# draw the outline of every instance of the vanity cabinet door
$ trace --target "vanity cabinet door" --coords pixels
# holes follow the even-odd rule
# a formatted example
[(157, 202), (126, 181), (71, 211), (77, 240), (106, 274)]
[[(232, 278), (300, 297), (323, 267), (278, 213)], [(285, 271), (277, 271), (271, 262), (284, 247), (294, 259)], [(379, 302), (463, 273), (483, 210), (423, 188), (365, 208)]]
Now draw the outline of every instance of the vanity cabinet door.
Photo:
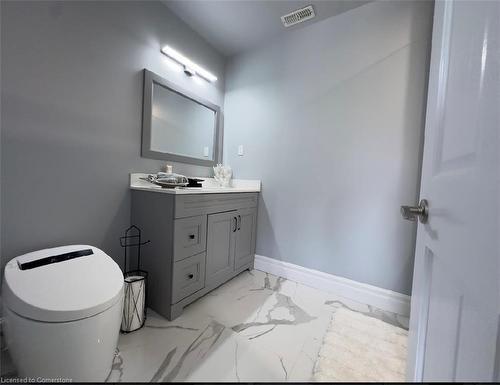
[(238, 269), (252, 262), (254, 258), (255, 252), (256, 230), (256, 223), (257, 213), (256, 208), (252, 208), (248, 209), (242, 209), (238, 210), (237, 215), (236, 248), (235, 246), (235, 263), (234, 270)]
[(236, 211), (208, 215), (207, 236), (207, 249), (206, 266), (205, 287), (214, 287), (222, 283), (231, 278), (234, 268), (235, 239), (237, 230), (237, 222)]

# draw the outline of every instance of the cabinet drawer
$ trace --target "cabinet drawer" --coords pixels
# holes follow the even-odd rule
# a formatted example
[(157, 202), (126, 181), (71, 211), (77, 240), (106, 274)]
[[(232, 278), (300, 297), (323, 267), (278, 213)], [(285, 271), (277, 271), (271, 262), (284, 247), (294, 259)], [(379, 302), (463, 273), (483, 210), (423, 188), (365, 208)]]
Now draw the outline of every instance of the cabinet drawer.
[(205, 253), (202, 253), (195, 255), (174, 263), (173, 271), (172, 290), (172, 302), (176, 303), (204, 287), (205, 277)]
[(175, 196), (175, 201), (174, 218), (180, 218), (189, 217), (197, 215), (210, 214), (234, 210), (244, 208), (257, 207), (258, 197), (258, 193), (222, 193), (220, 194), (193, 194), (179, 195)]
[(205, 251), (206, 247), (206, 225), (207, 217), (204, 215), (201, 216), (179, 219), (174, 220), (174, 261), (179, 261), (185, 258)]

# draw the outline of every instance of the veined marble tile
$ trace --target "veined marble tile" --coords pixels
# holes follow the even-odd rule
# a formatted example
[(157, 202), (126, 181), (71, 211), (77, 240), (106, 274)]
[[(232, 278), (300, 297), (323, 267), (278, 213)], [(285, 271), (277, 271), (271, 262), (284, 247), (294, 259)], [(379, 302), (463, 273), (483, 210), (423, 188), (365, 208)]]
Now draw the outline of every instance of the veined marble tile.
[(225, 338), (222, 338), (219, 344), (207, 356), (205, 360), (190, 373), (186, 380), (197, 382), (216, 381), (214, 382), (225, 381), (237, 382), (240, 381), (248, 382), (263, 381), (282, 381), (286, 380), (287, 376), (286, 372), (283, 368), (280, 357), (272, 352), (267, 350), (260, 349), (245, 339), (240, 338), (237, 334), (227, 329)]
[[(314, 334), (304, 341), (296, 358), (294, 363), (292, 364), (288, 379), (291, 381), (304, 382), (310, 381), (312, 378), (318, 357), (323, 341), (324, 328), (321, 328), (321, 330)], [(328, 326), (331, 319), (326, 320)]]
[(404, 316), (391, 312), (379, 309), (374, 307), (370, 305), (363, 304), (350, 300), (341, 297), (337, 297), (334, 299), (330, 299), (325, 302), (325, 305), (331, 306), (334, 309), (345, 308), (368, 316), (374, 318), (378, 319), (395, 326), (408, 330), (409, 324), (409, 317)]
[[(137, 331), (127, 334), (121, 334), (118, 346), (119, 354), (115, 359), (115, 363), (109, 381), (145, 381), (159, 380), (170, 373), (169, 369), (173, 369), (173, 363), (181, 361), (182, 365), (190, 353), (183, 356), (184, 352), (188, 350), (191, 343), (201, 335), (209, 336), (213, 321), (210, 317), (201, 315), (191, 316), (184, 314), (173, 322), (169, 322), (149, 309), (145, 327)], [(160, 372), (160, 368), (165, 369)]]

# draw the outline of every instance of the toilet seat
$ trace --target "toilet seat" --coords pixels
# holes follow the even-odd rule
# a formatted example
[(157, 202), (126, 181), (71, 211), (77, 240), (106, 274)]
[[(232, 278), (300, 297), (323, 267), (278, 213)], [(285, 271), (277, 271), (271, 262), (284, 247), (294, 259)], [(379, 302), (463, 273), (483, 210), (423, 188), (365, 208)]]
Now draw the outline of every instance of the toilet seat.
[[(123, 275), (120, 268), (111, 258), (98, 248), (87, 245), (71, 245), (42, 250), (22, 255), (9, 261), (5, 267), (3, 289), (6, 306), (13, 312), (25, 318), (46, 322), (65, 322), (79, 320), (93, 316), (102, 312), (109, 308), (122, 298), (123, 282)], [(43, 265), (36, 266), (40, 260), (45, 258), (90, 249), (88, 254), (61, 261), (45, 261)], [(20, 269), (23, 264), (33, 268)]]

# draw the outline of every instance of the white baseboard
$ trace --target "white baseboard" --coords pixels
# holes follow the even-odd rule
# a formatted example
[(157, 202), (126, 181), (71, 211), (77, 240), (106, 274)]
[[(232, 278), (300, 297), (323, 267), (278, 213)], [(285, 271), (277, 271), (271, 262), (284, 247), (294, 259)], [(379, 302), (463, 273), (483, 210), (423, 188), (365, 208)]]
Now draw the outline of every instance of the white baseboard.
[(359, 302), (373, 306), (380, 309), (393, 312), (405, 316), (409, 316), (410, 312), (410, 296), (345, 278), (311, 269), (259, 255), (255, 255), (255, 269), (272, 274), (315, 288)]

